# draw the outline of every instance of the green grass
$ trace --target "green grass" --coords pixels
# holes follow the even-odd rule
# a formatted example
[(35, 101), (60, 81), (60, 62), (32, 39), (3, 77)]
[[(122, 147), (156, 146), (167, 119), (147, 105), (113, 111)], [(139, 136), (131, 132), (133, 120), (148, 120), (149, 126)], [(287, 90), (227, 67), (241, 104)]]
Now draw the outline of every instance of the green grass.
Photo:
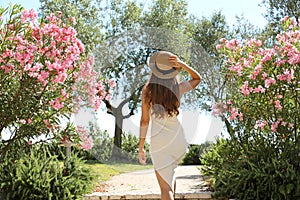
[(113, 176), (123, 173), (128, 172), (133, 172), (133, 171), (149, 169), (153, 168), (153, 165), (142, 165), (138, 164), (120, 163), (104, 163), (106, 164), (96, 162), (94, 161), (88, 161), (83, 165), (86, 167), (92, 170), (92, 172), (95, 176), (95, 180), (94, 182), (95, 188), (98, 188), (94, 190), (98, 191), (97, 190), (99, 191), (99, 188), (103, 187), (103, 183), (108, 180)]

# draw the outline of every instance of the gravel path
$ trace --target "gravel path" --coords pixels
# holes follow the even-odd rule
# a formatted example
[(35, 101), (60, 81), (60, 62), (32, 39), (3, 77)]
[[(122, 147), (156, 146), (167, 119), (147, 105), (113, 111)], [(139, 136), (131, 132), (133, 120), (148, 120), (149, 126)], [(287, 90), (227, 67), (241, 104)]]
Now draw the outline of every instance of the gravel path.
[[(100, 192), (94, 192), (98, 195), (121, 195), (130, 194), (134, 195), (139, 194), (159, 194), (160, 192), (156, 177), (153, 169), (148, 170), (144, 170), (128, 173), (124, 173), (113, 177), (108, 181), (103, 184), (103, 187)], [(175, 172), (175, 176), (177, 177), (176, 182), (177, 186), (176, 187), (176, 193), (196, 193), (207, 192), (208, 188), (204, 181), (203, 182), (203, 177), (200, 173), (198, 166), (178, 166)]]

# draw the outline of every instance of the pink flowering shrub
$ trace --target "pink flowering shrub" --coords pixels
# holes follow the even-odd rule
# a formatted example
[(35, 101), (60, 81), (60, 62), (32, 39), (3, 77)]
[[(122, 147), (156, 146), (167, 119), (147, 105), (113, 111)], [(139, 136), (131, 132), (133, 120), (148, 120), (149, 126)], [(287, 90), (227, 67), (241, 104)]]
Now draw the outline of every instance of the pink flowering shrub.
[(92, 148), (93, 146), (93, 142), (91, 138), (87, 132), (84, 128), (79, 126), (78, 128), (77, 126), (77, 132), (81, 133), (80, 136), (81, 143), (79, 144), (79, 148), (81, 149), (88, 150)]
[(224, 120), (230, 137), (217, 140), (214, 149), (202, 156), (201, 161), (204, 165), (203, 170), (204, 174), (212, 175), (215, 179), (214, 187), (215, 191), (215, 197), (225, 197), (237, 199), (300, 199), (300, 183), (299, 179), (300, 173), (300, 139), (299, 135), (300, 131), (300, 97), (300, 22), (286, 16), (283, 21), (283, 32), (279, 34), (271, 47), (264, 46), (262, 41), (255, 39), (241, 42), (234, 39), (230, 40), (222, 39), (216, 48), (223, 52), (227, 59), (227, 63), (222, 69), (226, 83), (226, 97), (223, 102), (216, 103), (213, 107), (213, 114), (221, 116)]
[(241, 123), (241, 117), (251, 119), (252, 128), (257, 131), (268, 131), (272, 132), (277, 136), (282, 136), (288, 134), (292, 134), (299, 131), (299, 97), (300, 79), (299, 75), (300, 67), (300, 29), (298, 24), (292, 19), (285, 19), (285, 32), (278, 35), (273, 47), (266, 48), (262, 46), (262, 41), (254, 39), (242, 43), (236, 40), (227, 40), (223, 39), (217, 47), (227, 55), (228, 59), (227, 64), (228, 68), (224, 69), (229, 83), (228, 85), (227, 102), (230, 100), (231, 104), (225, 103), (227, 108), (224, 113), (234, 123)]
[(61, 13), (52, 14), (41, 20), (37, 19), (37, 13), (33, 10), (23, 10), (18, 5), (14, 5), (11, 9), (1, 9), (0, 12), (0, 88), (0, 134), (6, 129), (10, 129), (11, 137), (3, 143), (8, 146), (15, 141), (22, 139), (30, 140), (41, 135), (54, 136), (60, 131), (60, 116), (70, 116), (70, 114), (76, 112), (80, 106), (93, 106), (97, 111), (103, 99), (110, 99), (109, 89), (114, 86), (113, 81), (109, 81), (101, 80), (98, 74), (93, 70), (93, 58), (89, 56), (89, 52), (85, 52), (84, 46), (76, 36), (76, 30), (71, 26), (76, 22), (73, 16), (67, 22), (60, 19)]

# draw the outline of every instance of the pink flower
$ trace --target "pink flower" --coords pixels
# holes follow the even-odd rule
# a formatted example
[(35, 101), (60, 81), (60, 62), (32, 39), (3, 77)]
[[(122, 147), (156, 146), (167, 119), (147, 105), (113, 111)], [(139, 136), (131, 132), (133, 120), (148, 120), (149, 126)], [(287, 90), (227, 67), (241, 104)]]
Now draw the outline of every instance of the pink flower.
[(276, 132), (279, 124), (281, 122), (277, 121), (273, 123), (272, 122), (271, 128), (272, 132)]
[(243, 113), (240, 112), (239, 115), (239, 121), (243, 121)]
[(238, 40), (234, 39), (230, 40), (225, 41), (225, 46), (226, 48), (235, 50), (237, 46), (238, 47), (240, 44), (240, 42)]
[(241, 91), (245, 97), (246, 96), (249, 94), (249, 93), (253, 91), (253, 88), (250, 87), (249, 89), (248, 85), (248, 81), (245, 81), (243, 87), (242, 85)]
[(213, 112), (212, 110), (212, 115), (215, 116), (223, 116), (224, 108), (224, 104), (222, 102), (218, 102), (214, 104), (212, 108)]
[(233, 103), (233, 102), (230, 98), (227, 102), (228, 105), (232, 105)]
[(74, 17), (70, 17), (70, 21), (71, 21), (73, 25), (76, 25), (76, 19)]
[(231, 114), (230, 119), (232, 122), (235, 118), (236, 119), (237, 116), (239, 116), (238, 109), (239, 108), (232, 108), (231, 110)]
[(60, 101), (62, 100), (59, 98), (54, 101), (51, 101), (50, 104), (54, 109), (59, 110), (64, 106), (64, 103)]
[(57, 16), (56, 18), (55, 14), (51, 13), (53, 14), (51, 14), (45, 18), (51, 22), (49, 23), (55, 23), (57, 20)]
[(54, 65), (51, 65), (53, 64), (49, 61), (46, 61), (45, 63), (49, 71), (55, 70), (54, 69)]
[(284, 22), (288, 20), (289, 18), (289, 16), (284, 16), (284, 18), (282, 18), (282, 22), (283, 20)]
[(100, 81), (96, 84), (96, 88), (99, 92), (100, 91), (104, 90), (104, 86), (102, 81)]
[(284, 64), (285, 64), (286, 61), (284, 60), (279, 60), (279, 58), (276, 62), (276, 66), (278, 66), (278, 67)]
[(260, 84), (258, 87), (253, 89), (254, 94), (255, 93), (260, 93), (258, 92), (262, 93), (265, 93), (265, 88), (263, 88)]
[(27, 20), (25, 19), (29, 19), (29, 21), (33, 21), (37, 19), (37, 14), (32, 8), (31, 10), (27, 11), (29, 10), (24, 10), (22, 13), (21, 17), (21, 21), (24, 22)]
[(64, 99), (68, 98), (68, 96), (67, 92), (63, 89), (62, 88), (61, 93)]
[(294, 71), (292, 68), (291, 70), (285, 69), (284, 72), (283, 76), (284, 78), (282, 79), (286, 80), (289, 84), (291, 82), (291, 78), (292, 80), (294, 76)]
[(51, 125), (49, 121), (49, 120), (44, 119), (43, 121), (45, 125), (50, 126)]
[(49, 72), (45, 71), (41, 71), (38, 75), (37, 79), (41, 82), (45, 83), (44, 84), (45, 86), (48, 82), (48, 80), (47, 79), (49, 75)]
[(253, 41), (256, 45), (257, 46), (259, 47), (262, 46), (262, 41), (260, 40), (255, 40)]
[[(111, 94), (105, 92), (111, 88), (116, 86), (115, 80), (105, 80), (105, 84), (100, 86), (102, 97), (94, 95), (98, 92), (95, 87), (100, 76), (93, 68), (93, 57), (87, 57), (88, 52), (84, 52), (84, 45), (76, 36), (76, 31), (73, 27), (63, 23), (61, 19), (62, 13), (58, 11), (56, 15), (52, 14), (45, 20), (41, 21), (37, 21), (37, 14), (32, 10), (26, 10), (21, 13), (12, 16), (19, 19), (9, 21), (5, 20), (3, 26), (8, 28), (0, 31), (0, 33), (8, 43), (0, 53), (0, 71), (4, 76), (5, 81), (10, 85), (10, 83), (22, 84), (20, 81), (24, 79), (29, 82), (35, 84), (27, 88), (29, 92), (40, 97), (39, 104), (46, 105), (51, 109), (60, 110), (67, 104), (71, 107), (73, 105), (80, 105), (79, 101), (86, 101), (91, 103), (91, 106), (99, 106), (104, 99), (111, 100)], [(31, 124), (39, 121), (25, 116), (23, 120), (15, 120), (20, 124)], [(55, 123), (51, 116), (48, 120), (44, 121), (45, 126), (52, 129)], [(52, 111), (48, 109), (44, 115), (39, 110), (37, 114), (41, 114), (41, 117), (49, 116), (47, 113)], [(69, 23), (77, 24), (74, 17), (70, 17)], [(71, 93), (67, 93), (70, 88), (77, 89)], [(23, 25), (21, 27), (15, 23), (20, 21)], [(9, 34), (4, 33), (9, 30)], [(53, 122), (53, 125), (49, 122)]]
[(13, 51), (9, 49), (7, 49), (1, 54), (3, 55), (0, 57), (4, 58), (8, 58), (6, 57), (10, 58), (13, 57)]
[(253, 47), (254, 44), (255, 46), (260, 47), (262, 45), (262, 41), (255, 39), (251, 39), (250, 41), (246, 41), (246, 45), (250, 47)]
[(266, 79), (265, 82), (265, 88), (270, 88), (268, 87), (272, 84), (275, 84), (276, 82), (277, 81), (273, 78), (268, 78), (270, 79)]
[(59, 73), (57, 77), (54, 79), (53, 78), (53, 82), (60, 83), (64, 83), (67, 77), (67, 74), (65, 73)]
[(28, 117), (27, 122), (28, 124), (32, 124), (32, 120), (29, 118)]
[(235, 64), (237, 65), (232, 65), (230, 68), (231, 71), (236, 71), (240, 77), (242, 74), (242, 72), (243, 68), (241, 64), (239, 63)]
[(87, 132), (84, 128), (79, 126), (78, 128), (77, 126), (77, 132), (81, 134), (80, 136), (81, 142), (79, 145), (79, 148), (86, 150), (88, 150), (92, 148), (93, 146), (93, 141), (89, 136)]
[(9, 64), (5, 65), (0, 66), (0, 69), (4, 70), (4, 73), (8, 73), (15, 67), (13, 65)]
[(111, 94), (107, 94), (109, 95), (106, 95), (105, 100), (110, 101), (112, 98)]
[(268, 76), (267, 73), (264, 72), (262, 75), (262, 80), (265, 80), (267, 77)]
[(110, 88), (114, 88), (116, 86), (116, 82), (112, 79), (111, 79), (108, 81), (109, 85)]
[(39, 74), (36, 72), (29, 72), (29, 76), (30, 76), (34, 78), (38, 77)]
[(31, 72), (39, 71), (43, 66), (42, 64), (38, 63), (31, 68), (30, 69)]
[(217, 50), (222, 48), (222, 46), (223, 45), (219, 44), (215, 46), (217, 47), (216, 48)]
[(95, 98), (97, 99), (94, 103), (94, 110), (97, 111), (101, 105), (102, 104), (102, 100), (99, 98)]
[[(252, 77), (256, 77), (262, 70), (262, 67), (260, 64), (256, 66), (252, 74), (250, 74), (254, 76)], [(253, 80), (255, 80), (254, 78)]]
[(282, 126), (286, 126), (287, 124), (287, 122), (282, 121), (281, 124)]
[(289, 70), (285, 70), (284, 73), (287, 77), (287, 80), (289, 83), (294, 76), (294, 71), (292, 68), (289, 72)]
[(265, 120), (261, 121), (262, 120), (257, 120), (255, 126), (254, 127), (255, 129), (260, 128), (261, 130), (265, 130), (264, 129), (267, 124), (267, 122)]
[(279, 110), (283, 109), (282, 108), (281, 104), (280, 106), (280, 102), (281, 101), (277, 100), (275, 102), (275, 107)]
[(260, 52), (262, 54), (263, 58), (261, 59), (261, 63), (264, 63), (273, 59), (271, 58), (276, 55), (276, 53), (274, 49), (265, 49)]

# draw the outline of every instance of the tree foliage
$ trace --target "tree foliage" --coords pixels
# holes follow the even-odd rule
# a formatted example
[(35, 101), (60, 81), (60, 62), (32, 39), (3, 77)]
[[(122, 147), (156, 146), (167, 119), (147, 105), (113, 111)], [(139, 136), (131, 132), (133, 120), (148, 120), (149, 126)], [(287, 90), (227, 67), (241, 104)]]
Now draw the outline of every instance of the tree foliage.
[(273, 45), (275, 40), (276, 40), (276, 35), (283, 31), (281, 27), (281, 23), (282, 19), (286, 16), (293, 17), (297, 20), (300, 16), (300, 6), (299, 1), (295, 0), (263, 0), (261, 4), (261, 6), (265, 7), (266, 9), (264, 16), (267, 19), (268, 23), (265, 28), (263, 33), (264, 37), (268, 40), (265, 42), (271, 46)]
[(263, 0), (262, 2), (262, 6), (266, 6), (264, 7), (268, 9), (267, 10), (265, 14), (265, 18), (274, 25), (279, 25), (281, 20), (286, 16), (295, 17), (297, 20), (300, 16), (300, 6), (299, 1), (295, 0)]
[[(110, 19), (107, 33), (104, 47), (99, 50), (97, 54), (102, 54), (101, 58), (98, 62), (102, 72), (106, 78), (116, 78), (117, 86), (114, 94), (115, 96), (114, 100), (122, 98), (119, 103), (112, 101), (106, 103), (109, 113), (113, 114), (116, 118), (115, 145), (120, 149), (121, 143), (122, 126), (123, 120), (133, 115), (137, 110), (140, 105), (140, 96), (142, 87), (146, 82), (149, 74), (149, 70), (146, 64), (147, 59), (153, 51), (162, 49), (171, 51), (175, 53), (181, 50), (177, 45), (184, 42), (175, 37), (177, 33), (182, 34), (187, 12), (184, 12), (184, 1), (155, 1), (150, 5), (149, 10), (143, 12), (143, 5), (139, 5), (131, 1), (112, 1), (110, 8)], [(128, 113), (122, 113), (127, 106)], [(165, 13), (163, 16), (161, 13)]]
[(86, 52), (92, 53), (98, 46), (101, 42), (103, 38), (102, 32), (101, 32), (103, 25), (104, 15), (103, 10), (106, 9), (101, 6), (102, 0), (44, 0), (40, 0), (41, 6), (40, 5), (41, 16), (45, 16), (53, 13), (60, 12), (62, 20), (72, 17), (76, 17), (76, 22), (73, 26), (77, 32), (77, 36), (85, 46)]
[[(224, 98), (224, 84), (225, 80), (220, 76), (219, 69), (222, 64), (222, 57), (215, 47), (220, 38), (229, 38), (232, 34), (221, 12), (215, 13), (209, 18), (200, 18), (189, 16), (187, 8), (187, 1), (181, 0), (171, 1), (155, 0), (148, 2), (147, 6), (143, 3), (139, 3), (129, 0), (113, 0), (106, 4), (101, 4), (102, 8), (97, 11), (102, 14), (91, 13), (91, 15), (103, 16), (101, 33), (102, 35), (102, 41), (96, 45), (97, 47), (94, 52), (97, 71), (98, 71), (107, 79), (116, 78), (117, 87), (114, 92), (113, 99), (105, 101), (108, 113), (114, 115), (116, 119), (115, 140), (115, 145), (120, 148), (122, 136), (121, 138), (123, 120), (135, 114), (140, 105), (140, 94), (142, 86), (146, 83), (149, 74), (149, 70), (146, 64), (146, 60), (154, 51), (161, 50), (167, 50), (179, 55), (181, 59), (185, 61), (201, 73), (204, 79), (201, 85), (192, 93), (186, 94), (183, 101), (194, 107), (199, 107), (206, 111), (210, 111), (212, 103)], [(241, 37), (246, 37), (248, 24), (235, 27), (235, 31), (240, 33)], [(64, 0), (55, 4), (56, 9), (62, 8), (69, 4)], [(189, 76), (185, 73), (181, 73), (181, 79), (184, 80)], [(55, 7), (48, 3), (42, 8), (44, 9), (48, 6)], [(67, 9), (65, 13), (72, 13), (72, 9)]]

